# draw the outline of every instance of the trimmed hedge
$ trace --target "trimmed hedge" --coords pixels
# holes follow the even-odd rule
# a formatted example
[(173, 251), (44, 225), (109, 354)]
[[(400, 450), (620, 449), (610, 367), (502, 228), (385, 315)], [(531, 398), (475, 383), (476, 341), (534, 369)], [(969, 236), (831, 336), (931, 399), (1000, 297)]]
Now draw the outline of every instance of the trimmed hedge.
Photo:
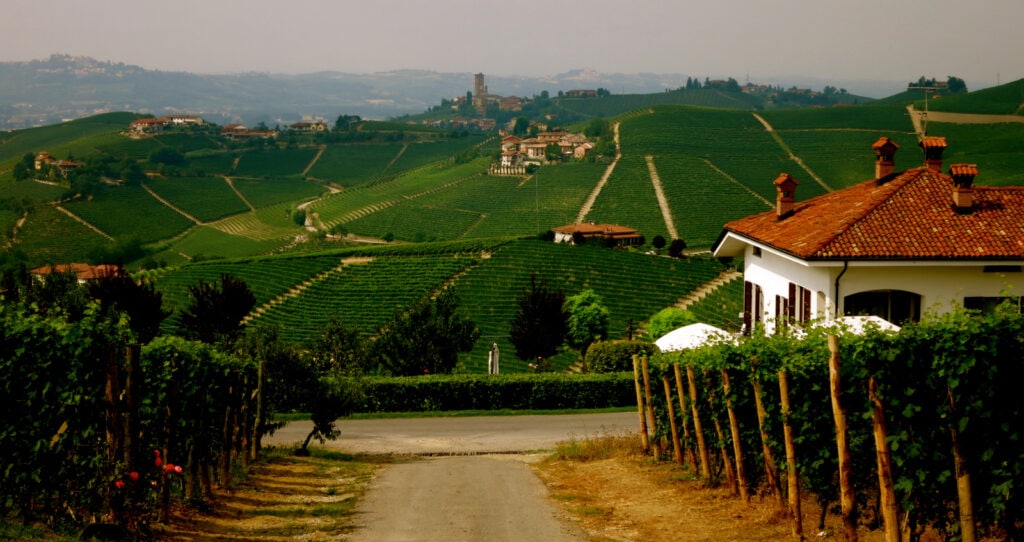
[(636, 400), (632, 372), (577, 375), (554, 373), (494, 375), (429, 375), (410, 377), (389, 377), (371, 378), (364, 381), (365, 402), (359, 412), (400, 412), (510, 409), (517, 410), (548, 410), (620, 407), (634, 405)]
[(603, 373), (625, 371), (631, 372), (633, 367), (633, 355), (652, 356), (660, 350), (652, 343), (632, 340), (595, 341), (588, 349), (586, 359), (589, 370), (595, 373)]

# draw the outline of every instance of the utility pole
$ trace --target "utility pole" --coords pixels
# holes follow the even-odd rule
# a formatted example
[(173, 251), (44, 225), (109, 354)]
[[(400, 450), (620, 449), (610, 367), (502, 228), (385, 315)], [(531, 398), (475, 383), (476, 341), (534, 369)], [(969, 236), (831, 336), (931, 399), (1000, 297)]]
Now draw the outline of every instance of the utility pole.
[(925, 105), (925, 109), (922, 118), (922, 133), (921, 137), (922, 139), (927, 136), (928, 108), (928, 96), (929, 92), (934, 92), (938, 90), (938, 87), (932, 86), (907, 86), (908, 90), (920, 90), (924, 91)]

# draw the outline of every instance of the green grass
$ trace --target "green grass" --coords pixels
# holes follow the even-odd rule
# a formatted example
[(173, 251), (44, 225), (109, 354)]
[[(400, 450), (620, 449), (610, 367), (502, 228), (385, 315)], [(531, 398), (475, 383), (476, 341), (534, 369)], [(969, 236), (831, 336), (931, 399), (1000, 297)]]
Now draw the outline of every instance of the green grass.
[(30, 266), (88, 261), (90, 254), (96, 250), (108, 247), (113, 243), (49, 205), (38, 205), (30, 213), (28, 219), (19, 231), (14, 249), (27, 255)]
[(214, 152), (210, 153), (204, 152), (192, 155), (188, 155), (189, 165), (191, 169), (205, 172), (207, 174), (219, 174), (226, 175), (232, 173), (236, 159), (241, 156), (241, 152), (237, 151), (229, 152)]
[(168, 254), (179, 255), (183, 254), (196, 259), (231, 258), (237, 258), (270, 251), (284, 245), (286, 240), (282, 239), (258, 240), (228, 234), (208, 226), (194, 227), (185, 235), (169, 244), (164, 250), (165, 253), (155, 257), (158, 261), (162, 259), (172, 262), (179, 261)]
[[(930, 99), (928, 104), (929, 110), (964, 113), (1018, 115), (1024, 114), (1024, 78), (1009, 83), (968, 93), (968, 94), (944, 96)], [(915, 105), (918, 109), (924, 109), (923, 100)]]
[(89, 147), (95, 148), (94, 144), (87, 142), (83, 145), (80, 141), (92, 139), (102, 135), (115, 135), (127, 128), (128, 124), (140, 116), (132, 113), (107, 113), (54, 125), (13, 131), (0, 137), (0, 164), (12, 160), (17, 160), (27, 153), (36, 154), (41, 151), (46, 150), (55, 156), (64, 157), (69, 149)]

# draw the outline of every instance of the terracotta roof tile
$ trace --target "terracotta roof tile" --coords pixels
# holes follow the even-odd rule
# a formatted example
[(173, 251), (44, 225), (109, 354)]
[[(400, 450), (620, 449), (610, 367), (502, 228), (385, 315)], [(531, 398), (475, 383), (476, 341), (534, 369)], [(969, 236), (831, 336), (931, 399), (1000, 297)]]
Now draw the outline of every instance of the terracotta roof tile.
[(724, 225), (726, 230), (807, 260), (936, 259), (1024, 259), (1024, 187), (974, 187), (974, 207), (967, 213), (957, 212), (952, 203), (953, 182), (950, 176), (923, 168), (916, 168), (893, 175), (886, 183), (873, 180), (794, 204), (792, 214), (780, 221), (774, 210), (734, 221)]

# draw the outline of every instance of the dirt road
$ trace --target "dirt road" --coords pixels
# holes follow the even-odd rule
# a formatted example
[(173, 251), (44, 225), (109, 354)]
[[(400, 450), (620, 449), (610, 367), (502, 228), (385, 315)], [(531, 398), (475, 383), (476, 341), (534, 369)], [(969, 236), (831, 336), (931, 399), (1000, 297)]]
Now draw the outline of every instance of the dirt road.
[[(367, 420), (342, 420), (338, 424), (342, 432), (341, 438), (326, 445), (331, 448), (354, 453), (410, 455), (409, 459), (398, 461), (381, 469), (355, 511), (354, 530), (345, 540), (398, 542), (443, 540), (447, 542), (504, 541), (526, 541), (575, 542), (589, 539), (549, 498), (545, 487), (528, 466), (543, 457), (542, 451), (552, 449), (558, 441), (636, 431), (637, 413), (631, 412), (605, 414)], [(264, 441), (271, 445), (287, 445), (303, 440), (311, 427), (309, 422), (293, 422)]]
[(547, 489), (530, 469), (523, 454), (479, 456), (437, 457), (390, 465), (379, 474), (354, 512), (356, 530), (349, 540), (373, 542), (426, 541), (444, 540), (449, 542), (514, 541), (576, 542), (589, 540), (580, 528), (565, 518), (563, 514), (547, 497)]

